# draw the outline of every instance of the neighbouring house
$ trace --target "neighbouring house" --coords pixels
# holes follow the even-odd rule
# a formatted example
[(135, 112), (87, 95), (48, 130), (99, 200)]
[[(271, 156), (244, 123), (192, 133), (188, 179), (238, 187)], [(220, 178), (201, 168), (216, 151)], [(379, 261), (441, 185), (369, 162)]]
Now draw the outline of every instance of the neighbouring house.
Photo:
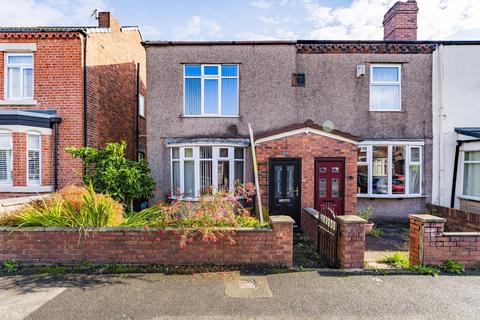
[(433, 53), (433, 126), (434, 130), (433, 167), (433, 190), (432, 199), (433, 203), (442, 206), (462, 209), (467, 211), (480, 212), (480, 66), (480, 42), (451, 41), (439, 43), (438, 49)]
[(142, 157), (146, 150), (145, 96), (145, 50), (141, 44), (142, 39), (138, 27), (122, 27), (109, 12), (99, 12), (98, 17), (98, 26), (84, 27), (0, 27), (0, 112), (0, 199), (54, 191), (66, 185), (81, 181), (83, 169), (80, 159), (73, 159), (64, 149), (69, 146), (78, 147), (87, 146), (102, 147), (106, 142), (125, 140), (128, 144), (128, 154), (129, 158)]
[(303, 207), (332, 208), (339, 214), (356, 214), (358, 209), (372, 205), (377, 216), (402, 218), (423, 208), (431, 193), (432, 129), (432, 53), (437, 45), (431, 42), (416, 41), (416, 17), (418, 9), (415, 1), (397, 2), (384, 17), (385, 41), (227, 41), (209, 42), (147, 41), (147, 98), (148, 156), (154, 178), (164, 195), (194, 200), (202, 193), (225, 188), (232, 189), (237, 181), (254, 181), (248, 125), (253, 126), (263, 204), (273, 213), (290, 214), (298, 224)]

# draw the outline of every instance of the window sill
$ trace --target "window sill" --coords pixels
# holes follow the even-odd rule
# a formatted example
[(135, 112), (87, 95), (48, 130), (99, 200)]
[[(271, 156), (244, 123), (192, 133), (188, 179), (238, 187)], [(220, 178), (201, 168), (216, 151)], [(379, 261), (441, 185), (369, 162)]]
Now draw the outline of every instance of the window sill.
[(461, 199), (473, 201), (477, 201), (480, 202), (480, 198), (479, 197), (469, 196), (461, 195), (457, 195), (457, 197)]
[(388, 113), (402, 113), (405, 111), (403, 110), (398, 110), (382, 109), (369, 109), (369, 112), (373, 112)]
[(22, 192), (53, 192), (54, 190), (53, 186), (41, 186), (37, 185), (25, 186), (20, 186), (4, 185), (0, 185), (0, 192), (4, 192), (9, 193), (9, 192), (13, 193)]
[(180, 115), (180, 118), (241, 118), (241, 116), (239, 115)]
[(381, 199), (401, 199), (420, 198), (425, 198), (428, 196), (424, 195), (377, 195), (357, 194), (357, 198)]
[(33, 106), (37, 106), (37, 100), (0, 100), (0, 105), (18, 105)]

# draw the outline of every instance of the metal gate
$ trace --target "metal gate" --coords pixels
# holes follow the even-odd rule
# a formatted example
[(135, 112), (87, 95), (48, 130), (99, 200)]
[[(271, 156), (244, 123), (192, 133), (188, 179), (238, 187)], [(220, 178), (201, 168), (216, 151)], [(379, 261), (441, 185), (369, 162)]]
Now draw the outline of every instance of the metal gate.
[(318, 233), (317, 250), (319, 254), (329, 267), (336, 268), (339, 266), (338, 259), (338, 255), (337, 251), (339, 234), (338, 222), (336, 220), (336, 215), (334, 210), (328, 206), (321, 206), (319, 211), (318, 224)]

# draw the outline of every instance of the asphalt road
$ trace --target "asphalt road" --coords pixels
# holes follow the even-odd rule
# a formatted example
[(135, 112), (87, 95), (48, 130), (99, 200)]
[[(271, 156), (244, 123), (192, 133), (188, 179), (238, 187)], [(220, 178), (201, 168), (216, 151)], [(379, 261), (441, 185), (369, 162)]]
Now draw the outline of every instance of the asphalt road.
[(257, 283), (249, 282), (250, 276), (232, 273), (180, 276), (157, 274), (135, 275), (100, 275), (96, 276), (68, 275), (51, 278), (43, 276), (11, 276), (0, 277), (0, 319), (46, 319), (50, 320), (89, 319), (381, 319), (480, 319), (480, 276), (443, 276), (437, 277), (414, 275), (394, 275), (382, 276), (353, 274), (343, 275), (310, 271), (306, 272), (267, 275), (254, 278)]

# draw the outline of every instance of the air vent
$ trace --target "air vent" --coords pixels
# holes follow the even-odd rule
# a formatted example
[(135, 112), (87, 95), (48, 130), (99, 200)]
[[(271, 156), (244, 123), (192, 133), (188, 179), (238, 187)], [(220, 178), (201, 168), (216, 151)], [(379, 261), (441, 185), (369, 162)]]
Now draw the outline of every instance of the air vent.
[(296, 73), (292, 74), (292, 86), (297, 87), (304, 87), (305, 85), (305, 74), (303, 73)]

